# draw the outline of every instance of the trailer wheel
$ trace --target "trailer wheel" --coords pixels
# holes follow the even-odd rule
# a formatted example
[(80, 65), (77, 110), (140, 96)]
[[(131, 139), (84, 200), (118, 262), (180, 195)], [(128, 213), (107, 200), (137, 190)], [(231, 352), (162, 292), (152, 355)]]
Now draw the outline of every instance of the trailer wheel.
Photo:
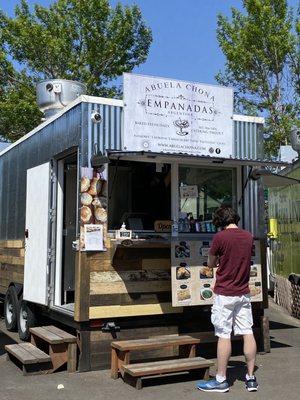
[(30, 338), (30, 333), (29, 329), (35, 326), (36, 322), (36, 318), (34, 312), (33, 313), (33, 308), (29, 303), (22, 299), (22, 295), (19, 302), (18, 313), (18, 331), (20, 339), (24, 341), (28, 341)]
[(18, 316), (18, 299), (17, 292), (14, 286), (10, 286), (7, 291), (5, 297), (4, 313), (5, 317), (5, 321), (6, 329), (9, 331), (17, 331), (18, 327), (18, 322), (17, 324)]

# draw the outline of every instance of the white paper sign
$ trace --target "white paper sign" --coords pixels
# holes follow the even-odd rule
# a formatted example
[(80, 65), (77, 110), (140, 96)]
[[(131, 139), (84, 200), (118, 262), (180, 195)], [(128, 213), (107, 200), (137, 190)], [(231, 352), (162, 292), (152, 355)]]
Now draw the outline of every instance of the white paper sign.
[(138, 75), (125, 73), (124, 78), (124, 116), (123, 149), (129, 151), (145, 151), (175, 153), (185, 153), (195, 155), (202, 155), (227, 158), (233, 155), (233, 124), (232, 120), (233, 110), (233, 90), (230, 88), (164, 78)]
[(184, 199), (187, 198), (197, 198), (198, 196), (198, 189), (197, 185), (189, 185), (185, 186), (181, 186), (180, 189), (180, 197)]
[(88, 251), (102, 251), (104, 250), (103, 243), (103, 225), (87, 224), (85, 226), (84, 224), (85, 236), (85, 250)]

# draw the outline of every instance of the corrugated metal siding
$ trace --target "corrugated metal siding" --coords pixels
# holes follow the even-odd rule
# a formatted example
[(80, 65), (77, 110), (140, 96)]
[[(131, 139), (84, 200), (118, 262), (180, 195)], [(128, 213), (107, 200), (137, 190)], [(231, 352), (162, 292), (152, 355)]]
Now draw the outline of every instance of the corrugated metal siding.
[[(82, 161), (84, 166), (88, 166), (92, 154), (93, 154), (95, 144), (98, 150), (104, 154), (108, 149), (121, 150), (122, 123), (123, 113), (123, 109), (122, 107), (90, 103), (83, 103), (83, 129), (86, 129), (88, 134), (87, 139), (83, 132), (82, 153), (83, 158)], [(99, 112), (102, 117), (101, 123), (93, 123), (91, 120), (91, 115), (93, 111)]]
[(81, 132), (81, 104), (79, 104), (26, 140), (20, 143), (4, 154), (0, 158), (0, 240), (24, 238), (25, 222), (26, 192), (26, 170), (51, 160), (56, 155), (72, 147), (79, 146)]
[(234, 121), (234, 157), (242, 159), (263, 159), (263, 145), (262, 124), (259, 124), (251, 122), (238, 121)]
[(0, 152), (4, 150), (4, 149), (10, 145), (10, 143), (2, 142), (0, 140)]
[[(236, 158), (253, 160), (260, 160), (264, 159), (263, 144), (262, 124), (259, 124), (250, 122), (234, 121), (234, 155)], [(245, 188), (243, 196), (244, 204), (243, 212), (244, 212), (243, 218), (245, 223), (245, 228), (252, 232), (257, 237), (262, 237), (265, 232), (265, 219), (264, 198), (263, 187), (259, 182), (249, 179)], [(245, 183), (248, 177), (250, 171), (250, 167), (243, 167), (243, 182)]]

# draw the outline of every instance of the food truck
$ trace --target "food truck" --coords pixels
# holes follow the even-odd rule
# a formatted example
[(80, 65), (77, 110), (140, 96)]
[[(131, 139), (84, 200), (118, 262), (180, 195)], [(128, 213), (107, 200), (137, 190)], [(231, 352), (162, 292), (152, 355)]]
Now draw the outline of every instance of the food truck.
[[(263, 118), (233, 114), (233, 92), (230, 88), (156, 77), (124, 74), (124, 100), (118, 100), (84, 95), (84, 84), (62, 80), (43, 81), (38, 86), (38, 101), (46, 117), (44, 122), (0, 153), (0, 294), (5, 301), (5, 319), (8, 330), (19, 330), (20, 338), (27, 340), (30, 326), (38, 324), (41, 316), (47, 317), (77, 334), (79, 349), (78, 371), (109, 367), (110, 360), (110, 344), (113, 339), (135, 339), (166, 335), (191, 334), (202, 339), (202, 343), (215, 341), (210, 318), (215, 271), (207, 266), (208, 251), (216, 230), (211, 221), (215, 209), (224, 203), (236, 208), (241, 216), (240, 226), (251, 231), (255, 238), (252, 258), (250, 288), (253, 303), (254, 329), (261, 349), (269, 350), (268, 321), (264, 314), (267, 300), (263, 190), (259, 180), (251, 179), (251, 170), (275, 164), (263, 156)], [(148, 357), (158, 355), (152, 351)]]
[(298, 157), (293, 163), (280, 171), (282, 183), (275, 186), (269, 189), (268, 197), (269, 203), (269, 254), (268, 261), (271, 277), (274, 283), (274, 298), (277, 303), (288, 310), (291, 315), (300, 319), (300, 247), (299, 242), (300, 228), (300, 162), (299, 158), (300, 150), (300, 133), (299, 128), (295, 127), (292, 130), (291, 140), (293, 149), (298, 151)]

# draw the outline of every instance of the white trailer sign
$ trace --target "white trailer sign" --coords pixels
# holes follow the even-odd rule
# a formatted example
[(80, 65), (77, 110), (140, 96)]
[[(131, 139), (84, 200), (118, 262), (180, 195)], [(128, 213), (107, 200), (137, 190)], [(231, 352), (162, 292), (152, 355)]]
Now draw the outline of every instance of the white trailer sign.
[(190, 154), (229, 158), (233, 153), (233, 92), (231, 88), (171, 79), (131, 74), (124, 74), (124, 118), (123, 149), (130, 151), (146, 151), (172, 153), (186, 153)]

